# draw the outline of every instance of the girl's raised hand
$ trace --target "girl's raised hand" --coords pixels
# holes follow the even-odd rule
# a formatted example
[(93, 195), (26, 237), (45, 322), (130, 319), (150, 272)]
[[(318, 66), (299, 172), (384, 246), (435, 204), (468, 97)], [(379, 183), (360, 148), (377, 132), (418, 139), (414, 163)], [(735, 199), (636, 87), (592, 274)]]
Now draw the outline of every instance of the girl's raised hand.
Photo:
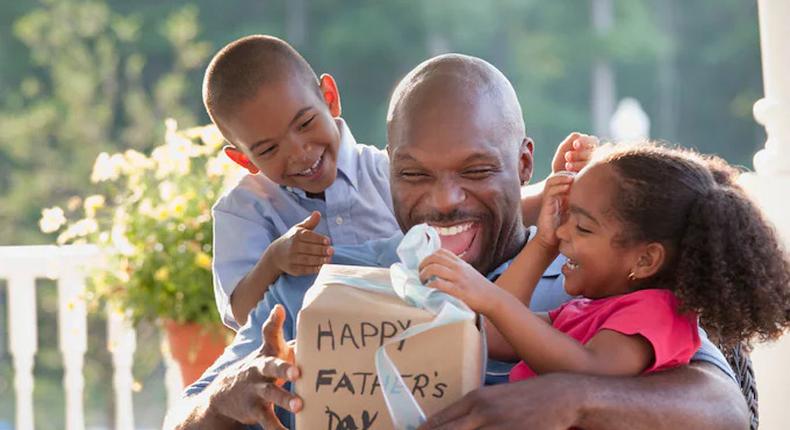
[(486, 314), (491, 301), (487, 299), (492, 289), (500, 289), (483, 276), (473, 267), (450, 251), (444, 249), (440, 249), (424, 259), (419, 266), (420, 280), (426, 285), (449, 294), (463, 301), (474, 311)]
[(597, 137), (575, 132), (565, 138), (557, 148), (552, 163), (552, 173), (556, 173), (564, 171), (578, 172), (589, 163), (591, 157), (594, 150), (599, 145), (599, 140)]
[(554, 174), (546, 180), (542, 204), (537, 224), (538, 229), (536, 238), (533, 240), (538, 240), (541, 245), (551, 252), (555, 252), (559, 245), (559, 240), (556, 235), (556, 230), (561, 225), (567, 206), (567, 197), (574, 179), (574, 174), (571, 172), (560, 172)]

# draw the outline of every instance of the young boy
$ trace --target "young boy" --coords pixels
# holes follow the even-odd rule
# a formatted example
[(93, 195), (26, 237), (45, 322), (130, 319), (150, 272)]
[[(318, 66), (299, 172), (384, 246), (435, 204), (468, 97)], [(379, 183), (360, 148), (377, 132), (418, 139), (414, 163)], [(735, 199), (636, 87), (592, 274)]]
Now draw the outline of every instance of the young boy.
[[(236, 329), (245, 323), (249, 312), (263, 296), (271, 284), (282, 274), (303, 275), (314, 273), (331, 260), (332, 244), (360, 244), (370, 239), (387, 238), (400, 229), (393, 214), (389, 185), (389, 165), (386, 152), (367, 145), (357, 144), (341, 116), (340, 96), (334, 79), (326, 73), (319, 78), (300, 54), (284, 41), (271, 36), (253, 35), (234, 41), (218, 52), (208, 66), (203, 84), (203, 100), (209, 115), (230, 145), (224, 149), (228, 156), (250, 172), (238, 185), (219, 199), (214, 207), (214, 286), (217, 305), (226, 325)], [(555, 155), (554, 170), (577, 170), (588, 160), (593, 138), (573, 134), (561, 144)], [(540, 205), (542, 183), (524, 196), (525, 221), (534, 222)]]

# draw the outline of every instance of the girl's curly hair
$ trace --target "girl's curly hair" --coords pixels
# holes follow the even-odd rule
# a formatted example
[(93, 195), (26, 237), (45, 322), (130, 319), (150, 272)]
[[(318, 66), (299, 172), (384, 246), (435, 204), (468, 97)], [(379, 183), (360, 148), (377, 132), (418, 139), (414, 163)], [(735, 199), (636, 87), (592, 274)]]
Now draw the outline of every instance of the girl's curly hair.
[(614, 213), (623, 222), (624, 230), (616, 240), (621, 243), (661, 242), (667, 250), (667, 261), (656, 275), (641, 282), (638, 288), (661, 288), (673, 291), (682, 305), (682, 310), (695, 312), (712, 339), (725, 346), (756, 339), (763, 341), (778, 338), (790, 324), (790, 264), (771, 225), (735, 181), (740, 172), (716, 156), (705, 156), (687, 149), (665, 147), (654, 143), (643, 142), (638, 144), (610, 146), (597, 161), (608, 164), (621, 179), (615, 184)]

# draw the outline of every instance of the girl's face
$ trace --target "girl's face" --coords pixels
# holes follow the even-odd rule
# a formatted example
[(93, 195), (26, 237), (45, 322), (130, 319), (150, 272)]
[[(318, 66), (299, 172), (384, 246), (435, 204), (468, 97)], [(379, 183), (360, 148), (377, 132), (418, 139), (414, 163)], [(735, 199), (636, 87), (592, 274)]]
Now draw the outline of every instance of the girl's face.
[(597, 164), (581, 172), (576, 178), (569, 194), (565, 219), (556, 234), (560, 241), (559, 251), (569, 259), (562, 269), (565, 279), (565, 291), (572, 296), (580, 295), (591, 298), (599, 298), (629, 292), (629, 283), (628, 276), (638, 259), (640, 247), (622, 245), (614, 240), (622, 230), (622, 224), (614, 215), (613, 201), (615, 188), (614, 184), (618, 177), (611, 167), (605, 164)]

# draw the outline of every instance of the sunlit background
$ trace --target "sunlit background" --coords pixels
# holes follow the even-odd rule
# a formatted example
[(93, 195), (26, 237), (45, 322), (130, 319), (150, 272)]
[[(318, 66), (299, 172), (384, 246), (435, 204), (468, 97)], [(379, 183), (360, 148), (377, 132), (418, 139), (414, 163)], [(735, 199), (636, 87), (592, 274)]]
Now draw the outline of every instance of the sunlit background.
[[(98, 153), (135, 149), (145, 153), (162, 140), (165, 118), (174, 118), (182, 128), (208, 123), (200, 98), (201, 75), (212, 53), (239, 36), (262, 32), (283, 37), (302, 53), (318, 73), (332, 73), (340, 87), (344, 116), (359, 142), (385, 146), (385, 115), (389, 94), (401, 76), (419, 62), (437, 53), (458, 52), (479, 56), (496, 65), (511, 79), (521, 100), (528, 132), (536, 141), (536, 176), (545, 177), (555, 145), (572, 130), (613, 137), (612, 118), (622, 99), (631, 98), (640, 106), (627, 111), (632, 117), (646, 114), (651, 137), (718, 154), (733, 163), (752, 168), (752, 156), (765, 142), (764, 129), (753, 120), (752, 106), (762, 93), (756, 2), (739, 0), (632, 0), (594, 1), (486, 0), (378, 1), (284, 0), (212, 1), (29, 0), (0, 2), (0, 245), (51, 244), (55, 237), (41, 233), (37, 224), (42, 208), (63, 203), (71, 194), (89, 194), (91, 169)], [(37, 429), (60, 429), (64, 418), (63, 369), (57, 345), (57, 299), (53, 284), (42, 281), (38, 289), (39, 352), (36, 356), (35, 417)], [(138, 428), (159, 428), (164, 412), (165, 399), (158, 327), (144, 323), (138, 330), (138, 351), (135, 357), (135, 423)], [(111, 371), (101, 315), (89, 316), (90, 339), (85, 368), (86, 425), (91, 428), (110, 428), (113, 415)], [(6, 314), (0, 314), (0, 429), (14, 428), (13, 374), (7, 348)], [(6, 289), (0, 282), (0, 312), (5, 312)]]

